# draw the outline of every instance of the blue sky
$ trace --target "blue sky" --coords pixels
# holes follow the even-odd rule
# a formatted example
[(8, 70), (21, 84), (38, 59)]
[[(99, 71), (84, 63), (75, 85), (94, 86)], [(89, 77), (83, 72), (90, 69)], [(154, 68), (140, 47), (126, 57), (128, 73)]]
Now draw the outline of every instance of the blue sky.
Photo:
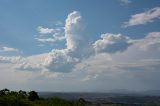
[(50, 46), (50, 45), (42, 49), (36, 45), (38, 45), (34, 38), (35, 35), (37, 35), (37, 30), (35, 29), (39, 26), (43, 26), (47, 27), (54, 28), (56, 23), (60, 21), (64, 24), (66, 17), (70, 12), (75, 11), (79, 11), (82, 15), (86, 25), (87, 33), (95, 40), (99, 38), (100, 34), (107, 32), (112, 33), (121, 33), (128, 36), (132, 38), (140, 38), (144, 37), (147, 32), (156, 31), (160, 30), (159, 24), (159, 20), (153, 23), (149, 23), (148, 25), (142, 25), (134, 27), (128, 28), (122, 28), (123, 23), (129, 19), (131, 15), (135, 14), (138, 12), (142, 12), (145, 10), (159, 6), (159, 0), (148, 1), (148, 2), (142, 0), (140, 1), (137, 0), (128, 4), (124, 4), (119, 0), (107, 0), (109, 1), (101, 0), (102, 1), (94, 0), (96, 1), (90, 0), (86, 1), (82, 0), (71, 0), (67, 1), (55, 0), (48, 0), (22, 1), (18, 0), (14, 1), (6, 0), (2, 0), (0, 4), (1, 20), (0, 22), (1, 26), (0, 38), (1, 45), (10, 46), (17, 48), (23, 51), (23, 55), (28, 55), (37, 54), (50, 51), (55, 45)]
[[(121, 84), (120, 88), (125, 89), (138, 90), (147, 89), (157, 89), (160, 85), (158, 83), (160, 73), (159, 71), (160, 58), (159, 53), (160, 39), (160, 1), (158, 0), (99, 0), (31, 0), (13, 0), (15, 1), (7, 0), (0, 0), (0, 69), (7, 70), (1, 72), (3, 76), (14, 78), (17, 77), (16, 81), (18, 86), (10, 86), (11, 81), (2, 77), (0, 79), (5, 81), (2, 88), (7, 87), (14, 89), (18, 89), (18, 87), (22, 87), (22, 89), (32, 89), (56, 91), (57, 90), (66, 91), (78, 89), (76, 91), (104, 91), (112, 89), (116, 89)], [(63, 87), (74, 78), (70, 85), (65, 89), (58, 89)], [(71, 88), (69, 86), (75, 86), (79, 84), (78, 88)], [(131, 86), (130, 83), (135, 83), (136, 87)], [(46, 87), (39, 89), (39, 87), (45, 85)], [(96, 86), (100, 86), (94, 89), (92, 88)], [(55, 89), (53, 85), (58, 86)], [(12, 67), (9, 69), (6, 67)], [(40, 83), (46, 83), (41, 85)], [(51, 81), (48, 83), (44, 82)], [(23, 81), (18, 81), (20, 79)]]

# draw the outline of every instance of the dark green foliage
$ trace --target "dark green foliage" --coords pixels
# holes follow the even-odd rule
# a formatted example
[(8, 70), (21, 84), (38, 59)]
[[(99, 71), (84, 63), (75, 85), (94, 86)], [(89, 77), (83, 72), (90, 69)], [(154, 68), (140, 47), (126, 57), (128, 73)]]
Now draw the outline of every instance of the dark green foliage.
[(21, 91), (17, 92), (19, 93), (19, 96), (20, 94), (22, 98), (26, 98), (28, 96), (26, 91), (19, 90)]
[(7, 90), (6, 88), (2, 90), (0, 90), (0, 96), (3, 96), (10, 92), (8, 88)]
[(55, 97), (51, 98), (43, 99), (44, 98), (39, 98), (38, 94), (36, 93), (38, 92), (32, 91), (28, 92), (28, 93), (24, 91), (20, 90), (19, 92), (14, 91), (10, 91), (7, 89), (2, 89), (4, 90), (0, 90), (0, 106), (84, 106), (84, 105), (83, 101), (74, 100), (74, 101), (65, 100), (60, 98)]
[(38, 94), (36, 93), (38, 92), (32, 91), (31, 91), (27, 94), (29, 94), (28, 99), (31, 101), (38, 100), (39, 98)]

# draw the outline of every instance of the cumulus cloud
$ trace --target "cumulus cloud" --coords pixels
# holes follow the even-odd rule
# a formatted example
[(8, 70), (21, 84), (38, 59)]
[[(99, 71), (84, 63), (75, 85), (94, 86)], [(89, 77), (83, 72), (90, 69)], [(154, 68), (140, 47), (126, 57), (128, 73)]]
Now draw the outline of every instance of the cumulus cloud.
[(160, 7), (157, 7), (153, 8), (147, 11), (133, 15), (131, 17), (128, 22), (126, 22), (124, 23), (124, 27), (134, 26), (135, 25), (146, 24), (150, 22), (152, 22), (156, 19), (159, 19), (160, 17)]
[(45, 54), (34, 55), (32, 56), (24, 57), (16, 63), (14, 63), (14, 69), (21, 71), (33, 71), (31, 72), (38, 71), (42, 71), (46, 68), (43, 66), (43, 63), (45, 59), (48, 54), (49, 53), (43, 53)]
[(49, 70), (55, 72), (61, 72), (59, 73), (68, 72), (72, 72), (74, 69), (76, 64), (80, 63), (83, 60), (100, 53), (106, 53), (111, 54), (125, 51), (131, 44), (129, 37), (119, 34), (112, 34), (110, 33), (102, 34), (100, 39), (96, 41), (92, 45), (89, 41), (89, 37), (83, 32), (85, 32), (83, 23), (82, 18), (82, 17), (79, 12), (75, 11), (73, 11), (73, 12), (69, 14), (66, 20), (65, 27), (64, 26), (65, 32), (66, 44), (66, 48), (64, 49), (59, 50), (59, 49), (52, 50), (48, 55), (45, 60), (44, 66)]
[(15, 48), (5, 47), (0, 47), (0, 52), (18, 52), (19, 50)]
[(88, 56), (89, 51), (90, 53), (91, 47), (90, 49), (91, 45), (90, 43), (89, 45), (89, 39), (88, 35), (86, 35), (85, 31), (85, 27), (83, 22), (82, 17), (80, 13), (76, 11), (73, 11), (73, 12), (69, 14), (66, 20), (65, 29), (66, 45), (66, 49), (70, 51), (70, 55), (81, 58), (84, 56)]
[(50, 52), (45, 60), (44, 66), (51, 71), (58, 72), (71, 72), (73, 67), (74, 67), (74, 66), (79, 60), (78, 58), (72, 57), (69, 55), (67, 50), (52, 50), (52, 52)]
[(127, 49), (127, 47), (132, 43), (129, 43), (129, 39), (130, 41), (129, 37), (124, 36), (120, 34), (116, 34), (106, 33), (107, 34), (102, 34), (101, 37), (101, 39), (96, 41), (93, 45), (93, 47), (97, 53), (101, 53), (105, 52), (110, 53), (121, 52)]
[[(149, 53), (150, 49), (157, 49), (155, 53), (158, 53), (159, 49), (158, 50), (159, 44), (159, 36), (160, 36), (159, 32), (153, 32), (148, 34), (145, 38), (141, 39), (133, 40), (128, 37), (121, 34), (113, 34), (109, 33), (103, 34), (101, 35), (101, 39), (99, 39), (93, 43), (94, 44), (89, 43), (89, 39), (88, 37), (85, 33), (82, 17), (79, 12), (75, 11), (71, 13), (67, 17), (64, 29), (64, 35), (66, 42), (66, 48), (62, 49), (54, 49), (50, 52), (45, 54), (44, 56), (39, 56), (38, 57), (34, 56), (33, 55), (32, 60), (33, 61), (28, 61), (31, 59), (26, 58), (22, 60), (14, 67), (18, 70), (29, 70), (33, 71), (38, 70), (46, 70), (50, 72), (63, 73), (72, 73), (73, 71), (80, 70), (89, 70), (91, 71), (87, 72), (88, 75), (84, 78), (81, 80), (85, 81), (98, 78), (99, 74), (104, 73), (120, 72), (120, 70), (129, 69), (134, 69), (133, 67), (140, 69), (143, 69), (139, 67), (144, 67), (148, 65), (150, 68), (147, 69), (152, 69), (152, 66), (157, 62), (144, 62), (144, 60), (149, 59), (154, 59), (153, 56), (149, 58), (148, 59), (149, 56), (145, 52)], [(6, 62), (11, 61), (13, 64), (15, 60), (13, 59), (1, 57), (1, 61), (2, 61)], [(38, 64), (31, 62), (40, 59), (38, 58), (43, 57)], [(156, 58), (158, 54), (154, 54)], [(153, 46), (156, 46), (157, 48), (153, 48)], [(19, 61), (21, 60), (16, 60)], [(131, 62), (129, 61), (132, 60)], [(108, 70), (107, 72), (105, 71)]]
[(17, 70), (21, 70), (34, 71), (39, 70), (39, 72), (42, 68), (41, 64), (38, 64), (37, 62), (37, 64), (33, 62), (31, 62), (27, 59), (29, 58), (25, 58), (20, 56), (0, 56), (0, 64), (12, 64), (13, 68)]
[[(1, 63), (9, 62), (11, 63), (15, 63), (15, 69), (20, 70), (27, 70), (34, 71), (41, 70), (47, 75), (52, 72), (57, 74), (52, 76), (60, 75), (58, 73), (74, 73), (78, 75), (78, 70), (82, 71), (84, 75), (81, 81), (88, 81), (93, 79), (96, 80), (98, 76), (105, 75), (110, 76), (115, 75), (119, 75), (130, 70), (143, 70), (141, 71), (150, 70), (156, 70), (159, 68), (159, 59), (158, 54), (160, 51), (159, 47), (160, 47), (160, 32), (152, 32), (148, 34), (145, 38), (141, 39), (133, 40), (128, 37), (121, 34), (115, 34), (107, 33), (101, 35), (101, 39), (99, 39), (92, 44), (89, 43), (89, 38), (83, 33), (85, 32), (82, 20), (82, 17), (79, 12), (74, 11), (68, 15), (67, 19), (66, 19), (64, 35), (66, 40), (66, 48), (62, 49), (54, 49), (50, 52), (45, 54), (46, 55), (34, 56), (30, 57), (21, 59), (20, 57), (0, 57)], [(149, 53), (155, 51), (155, 53), (151, 55)], [(37, 62), (31, 62), (38, 60)], [(151, 49), (155, 49), (153, 50), (151, 52)], [(158, 60), (154, 60), (157, 59), (158, 57)]]
[[(84, 27), (80, 13), (76, 11), (73, 11), (73, 12), (69, 14), (66, 20), (65, 26), (64, 29), (64, 35), (62, 38), (59, 38), (58, 35), (54, 35), (56, 34), (52, 32), (54, 31), (47, 28), (40, 27), (38, 28), (41, 32), (39, 33), (53, 33), (53, 35), (54, 39), (52, 39), (48, 38), (48, 35), (41, 35), (40, 37), (46, 38), (45, 40), (43, 39), (38, 39), (36, 40), (41, 40), (41, 42), (45, 42), (46, 40), (51, 41), (55, 41), (55, 39), (64, 39), (63, 37), (65, 37), (66, 41), (66, 48), (62, 49), (55, 49), (48, 53), (44, 60), (44, 63), (42, 63), (42, 67), (43, 67), (49, 70), (49, 71), (63, 73), (67, 72), (71, 72), (76, 64), (82, 60), (83, 58), (88, 57), (91, 51), (90, 50), (92, 49), (88, 48), (92, 46), (92, 45), (88, 43), (88, 38), (86, 34), (84, 34)], [(39, 70), (38, 66), (36, 64), (32, 64), (28, 62), (24, 61), (24, 62), (17, 64), (16, 69), (23, 70)]]
[[(76, 79), (72, 83), (78, 84), (77, 85), (86, 83), (86, 87), (91, 87), (97, 89), (94, 87), (98, 87), (101, 85), (105, 89), (109, 87), (114, 88), (116, 84), (121, 87), (126, 87), (125, 84), (131, 88), (136, 87), (140, 87), (144, 88), (145, 82), (148, 81), (152, 82), (154, 88), (157, 84), (159, 88), (159, 77), (160, 71), (159, 73), (160, 63), (160, 32), (151, 32), (147, 34), (145, 38), (139, 39), (132, 39), (128, 37), (121, 34), (114, 34), (108, 33), (102, 34), (100, 39), (97, 40), (93, 43), (89, 43), (90, 39), (85, 33), (82, 17), (80, 13), (75, 11), (70, 13), (67, 18), (65, 24), (63, 35), (65, 41), (66, 39), (66, 47), (63, 49), (54, 49), (48, 53), (26, 57), (13, 56), (11, 57), (0, 56), (0, 64), (1, 70), (6, 64), (5, 71), (10, 65), (13, 70), (26, 70), (24, 71), (15, 71), (18, 73), (24, 73), (30, 71), (30, 72), (36, 80), (40, 80), (39, 83), (40, 87), (41, 85), (42, 78), (47, 78), (50, 80), (43, 80), (45, 82), (49, 82), (45, 85), (50, 85), (59, 83), (59, 79), (61, 79), (61, 83), (64, 88), (64, 84), (70, 84), (72, 79)], [(51, 35), (43, 34), (38, 38), (43, 38), (47, 39)], [(54, 36), (54, 39), (60, 39), (58, 35), (53, 35), (56, 34), (52, 32), (52, 37)], [(131, 86), (136, 81), (138, 81), (138, 85)], [(2, 78), (4, 76), (0, 74)], [(16, 75), (12, 73), (15, 77)], [(26, 75), (24, 74), (23, 77)]]

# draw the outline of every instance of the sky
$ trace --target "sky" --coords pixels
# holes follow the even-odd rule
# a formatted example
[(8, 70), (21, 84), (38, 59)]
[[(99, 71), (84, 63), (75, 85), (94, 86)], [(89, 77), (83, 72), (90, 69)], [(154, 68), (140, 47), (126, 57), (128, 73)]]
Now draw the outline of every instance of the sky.
[(15, 90), (23, 89), (24, 90), (49, 91), (68, 92), (105, 92), (116, 89), (126, 89), (136, 91), (155, 90), (159, 90), (160, 86), (159, 82), (160, 78), (160, 0), (86, 0), (13, 0), (1, 0), (0, 3), (0, 77), (0, 89), (7, 88)]

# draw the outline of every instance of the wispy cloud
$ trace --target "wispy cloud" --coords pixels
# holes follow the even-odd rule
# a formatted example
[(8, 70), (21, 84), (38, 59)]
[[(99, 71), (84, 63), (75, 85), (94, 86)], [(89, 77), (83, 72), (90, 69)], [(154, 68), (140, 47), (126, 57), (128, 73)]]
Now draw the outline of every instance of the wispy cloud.
[(63, 22), (59, 21), (57, 21), (56, 26), (60, 26), (63, 25)]
[(42, 43), (52, 43), (57, 41), (61, 41), (65, 39), (65, 36), (56, 35), (52, 35), (54, 36), (50, 38), (40, 38), (42, 37), (38, 38), (35, 38), (36, 40)]
[(19, 52), (19, 50), (15, 48), (5, 47), (0, 47), (0, 52)]
[[(40, 26), (37, 28), (38, 34), (35, 39), (39, 42), (44, 44), (45, 43), (52, 43), (58, 41), (63, 41), (65, 39), (64, 32), (64, 28), (62, 27), (57, 26), (56, 28), (49, 28), (45, 27), (45, 28), (41, 26)], [(60, 24), (60, 23), (61, 22), (57, 23)]]
[(152, 22), (156, 19), (159, 19), (160, 17), (160, 7), (157, 7), (153, 8), (147, 11), (133, 15), (131, 17), (128, 22), (125, 22), (123, 26), (123, 27), (136, 26), (134, 25), (146, 24), (150, 22)]
[(49, 28), (40, 26), (37, 28), (37, 31), (41, 34), (48, 34), (56, 32), (58, 30), (60, 29), (57, 29)]
[(120, 0), (120, 1), (123, 5), (127, 5), (131, 3), (131, 0)]

